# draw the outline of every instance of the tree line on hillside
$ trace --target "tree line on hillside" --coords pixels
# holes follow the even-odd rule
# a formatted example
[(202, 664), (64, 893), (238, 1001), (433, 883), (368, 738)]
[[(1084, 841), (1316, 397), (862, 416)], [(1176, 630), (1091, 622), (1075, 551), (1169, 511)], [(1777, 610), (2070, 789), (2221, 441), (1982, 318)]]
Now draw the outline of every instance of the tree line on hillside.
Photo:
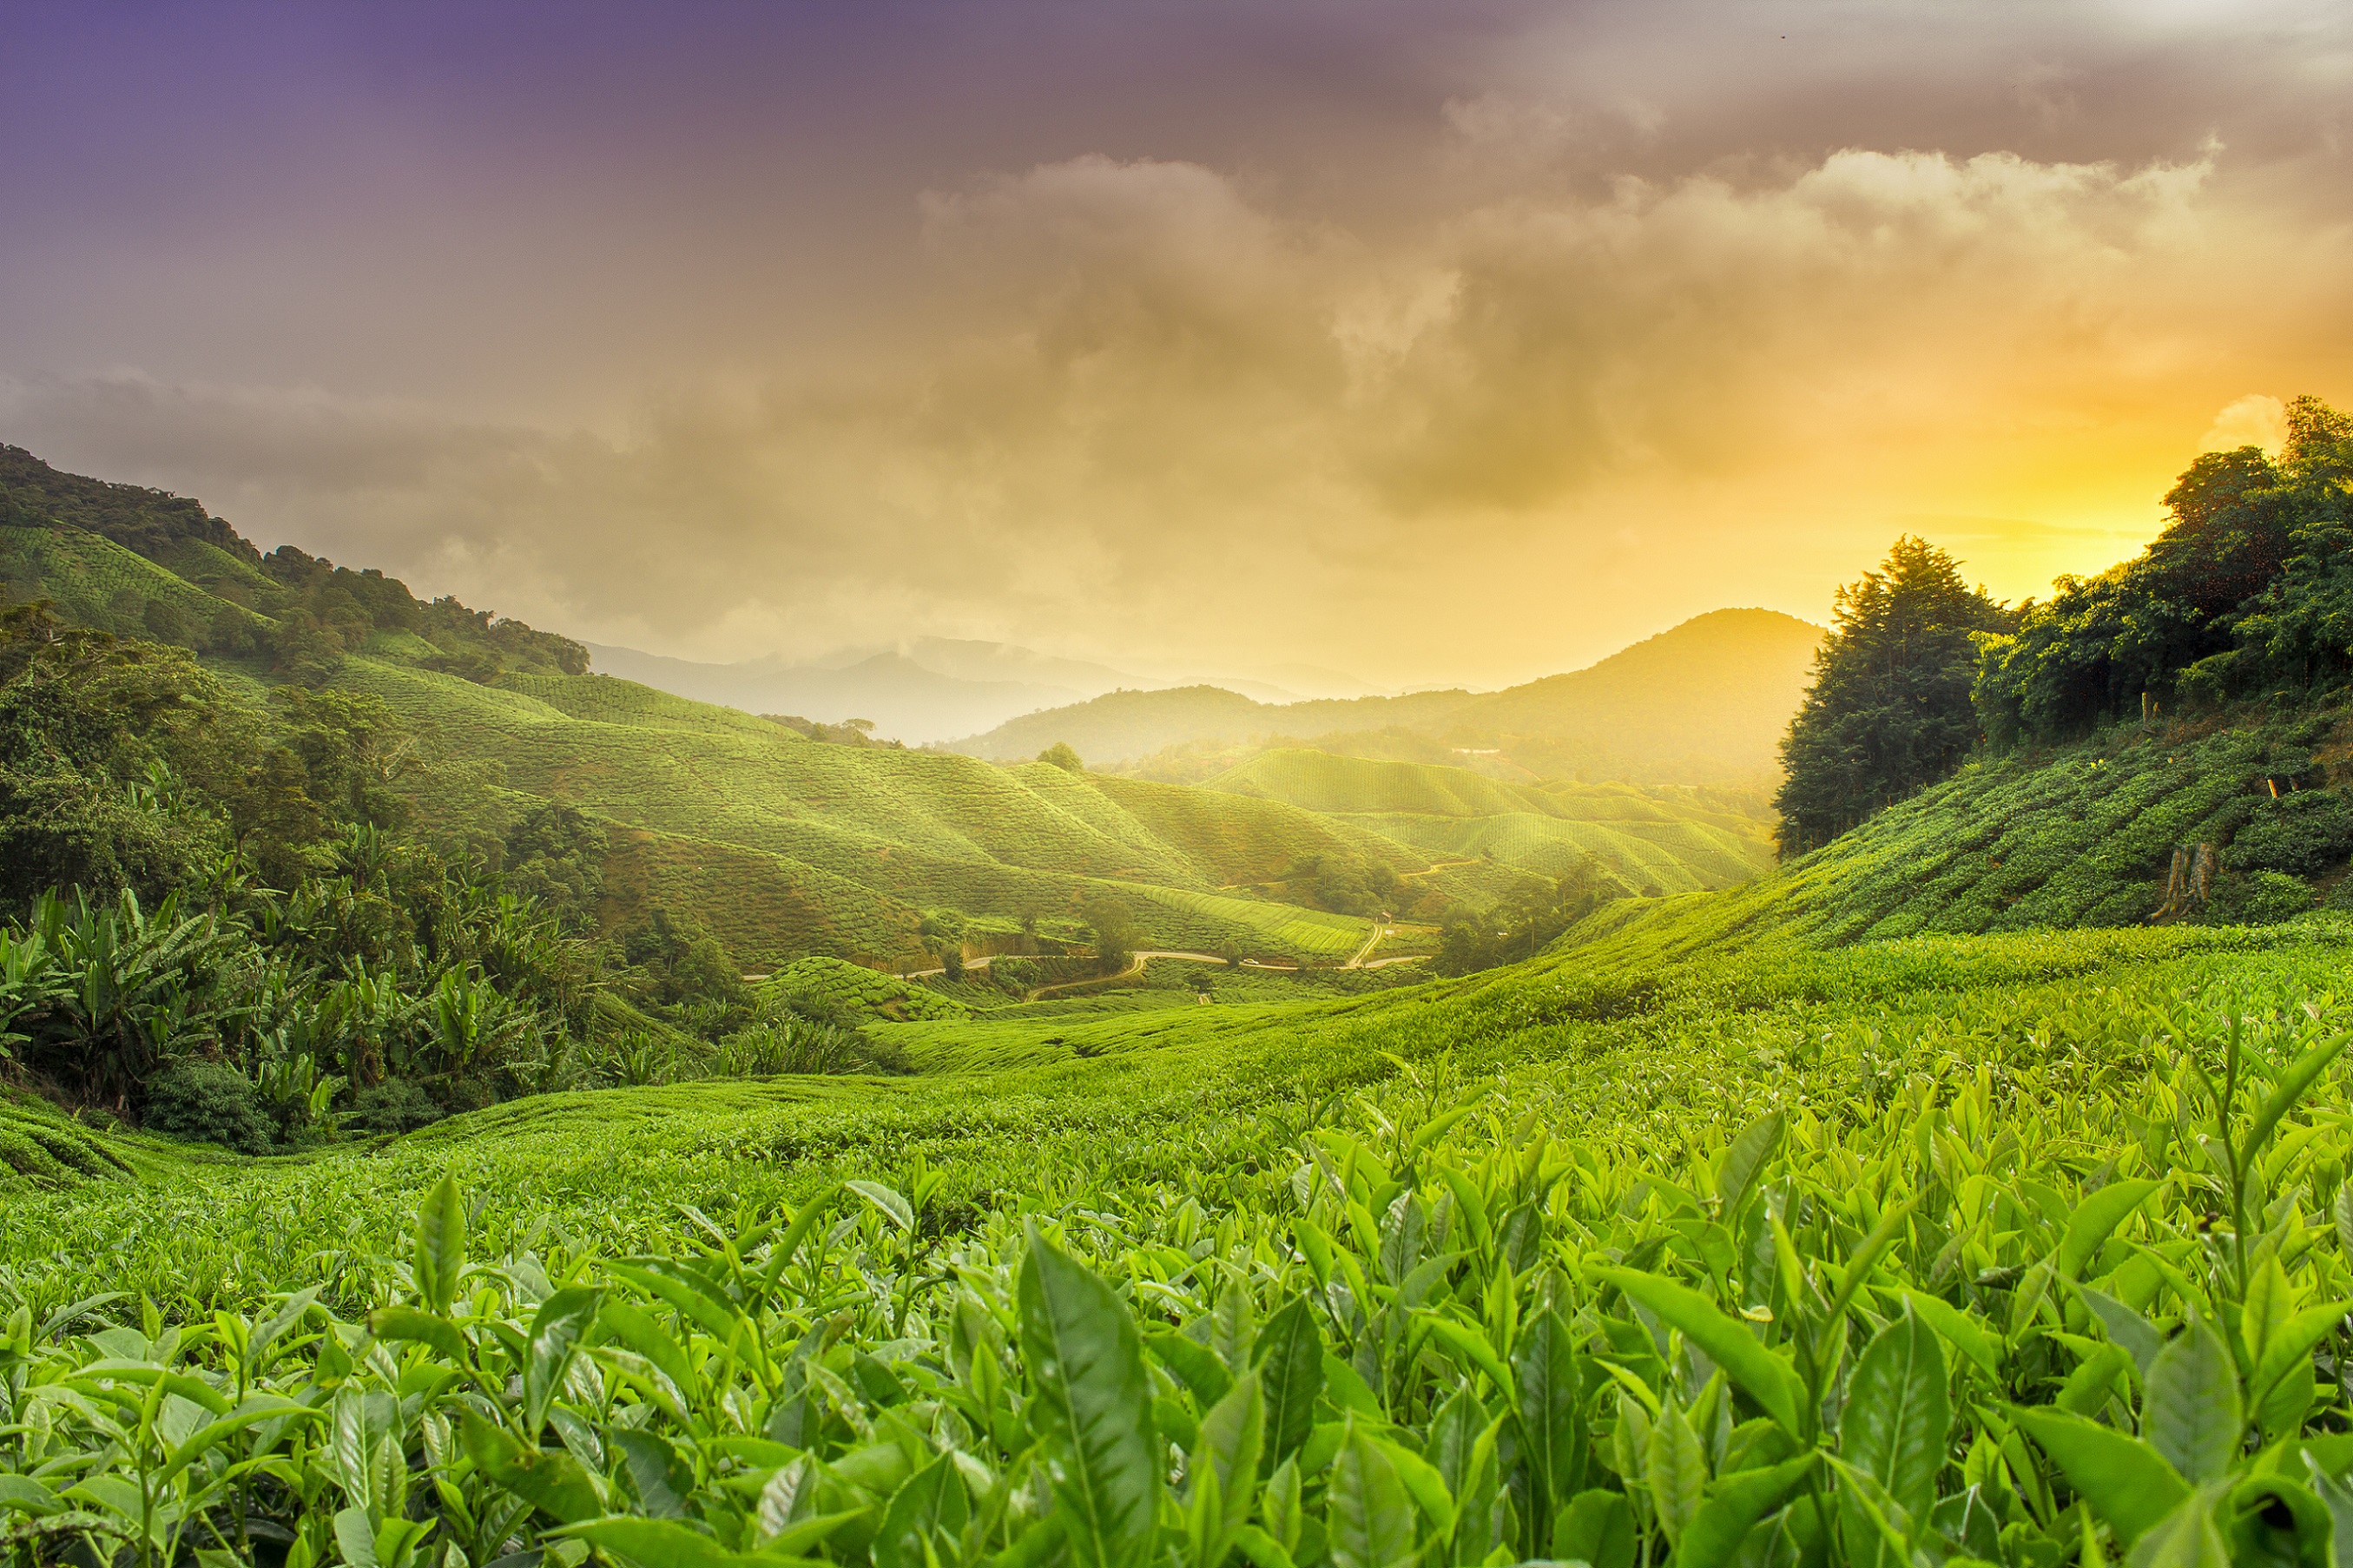
[(485, 683), (507, 669), (585, 674), (590, 657), (579, 643), (443, 597), (419, 601), (401, 581), (373, 569), (353, 571), (285, 544), (265, 553), (192, 499), (60, 472), (20, 447), (0, 446), (0, 528), (94, 534), (155, 563), (202, 594), (149, 592), (127, 584), (107, 590), (87, 582), (51, 582), (23, 551), (0, 550), (0, 595), (18, 603), (49, 600), (53, 611), (74, 605), (72, 618), (99, 630), (163, 641), (225, 658), (259, 659), (279, 674), (312, 685), (324, 683), (342, 655), (373, 648), (406, 662)]
[(1806, 852), (1955, 770), (1974, 750), (2067, 742), (2107, 722), (2172, 716), (2260, 697), (2300, 704), (2353, 677), (2353, 417), (2307, 395), (2288, 405), (2285, 438), (2276, 460), (2256, 446), (2201, 455), (2165, 496), (2168, 524), (2140, 555), (2093, 578), (2061, 577), (2050, 600), (2009, 607), (1966, 585), (1953, 557), (1916, 538), (1900, 539), (1881, 569), (1840, 590), (1832, 631), (1817, 654), (1814, 680), (1783, 742), (1778, 841), (1785, 855)]
[(899, 740), (877, 738), (872, 734), (874, 721), (854, 717), (831, 725), (796, 715), (763, 714), (763, 718), (816, 742), (853, 747), (905, 750), (904, 742)]
[(1563, 876), (1552, 879), (1531, 874), (1522, 876), (1493, 903), (1482, 909), (1458, 905), (1447, 915), (1433, 967), (1439, 974), (1451, 977), (1528, 960), (1609, 901), (1637, 896), (1595, 856), (1582, 852)]
[(435, 849), (413, 832), (416, 793), (487, 787), (496, 781), (449, 765), (373, 696), (284, 685), (264, 708), (240, 699), (179, 647), (62, 625), (37, 605), (0, 611), (0, 1079), (105, 1116), (258, 1152), (349, 1131), (396, 1132), (452, 1111), (536, 1091), (707, 1073), (856, 1069), (889, 1061), (842, 1019), (746, 987), (738, 967), (708, 934), (661, 915), (612, 942), (596, 938), (604, 834), (581, 814), (551, 803), (522, 815), (502, 837)]

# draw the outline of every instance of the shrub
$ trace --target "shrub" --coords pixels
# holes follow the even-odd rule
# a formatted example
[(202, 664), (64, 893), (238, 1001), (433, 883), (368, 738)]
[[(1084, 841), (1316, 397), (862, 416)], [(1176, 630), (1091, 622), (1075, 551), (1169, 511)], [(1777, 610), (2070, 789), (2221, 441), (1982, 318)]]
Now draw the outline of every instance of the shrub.
[(443, 1119), (445, 1111), (420, 1085), (405, 1079), (393, 1078), (355, 1092), (345, 1123), (355, 1130), (376, 1134), (398, 1135)]
[(881, 1073), (903, 1074), (913, 1069), (903, 1051), (895, 1045), (878, 1041), (850, 1025), (787, 1014), (776, 1018), (760, 1021), (724, 1041), (723, 1059), (731, 1072), (745, 1076)]
[(1040, 967), (1034, 960), (1010, 956), (994, 959), (988, 968), (988, 974), (1000, 989), (1009, 994), (1018, 995), (1040, 983)]
[(255, 1086), (240, 1071), (227, 1065), (191, 1058), (174, 1062), (145, 1085), (147, 1130), (180, 1139), (219, 1144), (250, 1155), (269, 1152), (271, 1146), (271, 1120)]
[(2343, 863), (2353, 849), (2353, 801), (2333, 790), (2316, 788), (2256, 801), (2248, 821), (2237, 830), (2224, 857), (2224, 865), (2233, 868), (2278, 871), (2305, 877)]
[(2277, 871), (2257, 871), (2243, 877), (2226, 878), (2218, 887), (2205, 916), (2209, 924), (2269, 924), (2285, 921), (2314, 907), (2313, 888), (2300, 878)]

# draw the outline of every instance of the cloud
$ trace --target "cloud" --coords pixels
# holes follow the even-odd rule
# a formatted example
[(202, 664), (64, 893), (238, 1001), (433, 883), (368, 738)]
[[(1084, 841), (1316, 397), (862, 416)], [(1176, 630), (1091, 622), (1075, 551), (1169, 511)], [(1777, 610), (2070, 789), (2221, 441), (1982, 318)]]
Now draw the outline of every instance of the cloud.
[(2285, 407), (2281, 398), (2263, 394), (2250, 394), (2236, 399), (2219, 411), (2200, 445), (2203, 451), (2229, 451), (2251, 444), (2276, 455), (2284, 444), (2286, 430)]
[[(2344, 241), (2307, 235), (2287, 249), (2259, 200), (2227, 189), (2220, 154), (2135, 166), (1851, 148), (1797, 165), (1729, 165), (1584, 190), (1533, 178), (1398, 230), (1306, 213), (1279, 186), (1187, 161), (1086, 156), (987, 177), (922, 199), (930, 321), (913, 349), (666, 393), (611, 433), (464, 417), (427, 405), (119, 374), (20, 379), (0, 390), (10, 427), (38, 450), (121, 478), (169, 474), (266, 542), (279, 538), (600, 639), (725, 656), (910, 635), (1018, 637), (1082, 650), (1325, 658), (1377, 637), (1359, 668), (1423, 673), (1444, 626), (1571, 617), (1591, 655), (1684, 612), (1757, 598), (1760, 582), (1805, 609), (1892, 514), (1957, 509), (1993, 518), (2114, 494), (2118, 468), (2187, 441), (2168, 388), (2200, 385), (2219, 347), (2330, 286)], [(1455, 110), (1455, 135), (1546, 149), (1569, 131), (1493, 105)], [(2263, 309), (2216, 284), (2248, 255), (2279, 255)], [(2235, 431), (2275, 401), (2250, 396), (2216, 420)], [(1810, 514), (1816, 534), (1794, 550), (1778, 531)], [(2105, 515), (2071, 525), (2104, 542), (2117, 525)], [(1557, 667), (1571, 654), (1508, 654)]]

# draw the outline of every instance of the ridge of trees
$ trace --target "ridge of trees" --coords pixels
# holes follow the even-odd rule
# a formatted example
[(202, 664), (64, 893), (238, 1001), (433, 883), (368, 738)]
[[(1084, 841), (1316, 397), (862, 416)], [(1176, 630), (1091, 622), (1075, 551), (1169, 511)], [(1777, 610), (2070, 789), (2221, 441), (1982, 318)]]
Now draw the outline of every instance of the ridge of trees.
[[(197, 621), (174, 601), (122, 588), (83, 621), (100, 630), (147, 637), (227, 658), (259, 658), (280, 675), (314, 686), (329, 678), (335, 658), (388, 640), (400, 659), (486, 684), (506, 669), (580, 675), (588, 669), (588, 651), (575, 641), (463, 605), (451, 595), (419, 601), (401, 581), (375, 569), (353, 570), (286, 544), (264, 553), (195, 500), (156, 489), (64, 473), (21, 447), (0, 445), (0, 527), (79, 531), (100, 536), (175, 574), (219, 603), (210, 618)], [(19, 602), (62, 596), (0, 555), (0, 586)]]
[(1783, 741), (1778, 840), (1785, 855), (1817, 847), (1883, 807), (1950, 774), (1975, 748), (2060, 743), (2116, 721), (2154, 719), (2256, 698), (2299, 705), (2353, 678), (2353, 416), (2307, 395), (2287, 405), (2285, 438), (2276, 459), (2255, 446), (2200, 455), (2163, 498), (2169, 522), (2139, 555), (2094, 577), (2060, 577), (2051, 598), (2010, 609), (1962, 585), (1957, 562), (1919, 539), (1899, 539), (1882, 569), (1839, 591), (1836, 626), (1817, 657), (1814, 682)]
[(2298, 693), (2337, 683), (2353, 672), (2353, 416), (2306, 395), (2288, 405), (2286, 438), (2276, 461), (2254, 446), (2201, 455), (2164, 498), (2171, 521), (2140, 556), (2092, 578), (2062, 577), (2048, 602), (2026, 605), (2015, 634), (1987, 642), (1974, 693), (1986, 734), (1995, 744), (2065, 740), (2106, 721), (2269, 693)]

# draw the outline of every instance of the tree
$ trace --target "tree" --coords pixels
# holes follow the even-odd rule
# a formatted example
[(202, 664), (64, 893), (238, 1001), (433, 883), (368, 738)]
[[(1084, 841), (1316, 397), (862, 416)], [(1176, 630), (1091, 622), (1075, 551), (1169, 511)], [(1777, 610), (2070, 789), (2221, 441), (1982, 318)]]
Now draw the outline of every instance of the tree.
[(2005, 634), (2016, 624), (2012, 611), (1962, 581), (1956, 560), (1920, 538), (1898, 539), (1881, 569), (1838, 591), (1833, 628), (1816, 655), (1814, 680), (1781, 745), (1786, 779), (1775, 800), (1781, 819), (1776, 837), (1783, 854), (1793, 855), (1820, 846), (1878, 810), (1948, 774), (1978, 742), (1979, 731), (1969, 699), (1980, 634)]
[(944, 978), (951, 982), (960, 981), (965, 977), (965, 966), (960, 943), (952, 941), (940, 943), (938, 952)]
[(2061, 578), (2051, 600), (2028, 606), (2014, 636), (1985, 638), (1975, 696), (1981, 728), (1990, 742), (2063, 740), (2105, 720), (2139, 721), (2169, 708), (2334, 682), (2353, 669), (2353, 417), (2311, 397), (2298, 397), (2287, 408), (2287, 437), (2276, 463), (2254, 447), (2200, 455), (2166, 496), (2169, 524), (2140, 556), (2090, 579)]
[(1092, 934), (1097, 963), (1103, 973), (1115, 973), (1125, 969), (1133, 959), (1135, 932), (1132, 915), (1124, 906), (1108, 898), (1099, 898), (1087, 904), (1082, 915)]
[(1450, 912), (1433, 965), (1438, 974), (1453, 976), (1529, 959), (1609, 900), (1632, 896), (1621, 879), (1590, 852), (1580, 852), (1563, 877), (1555, 881), (1523, 873), (1495, 903), (1480, 910), (1459, 905)]
[(1085, 771), (1083, 763), (1077, 752), (1065, 742), (1058, 742), (1038, 755), (1037, 761), (1053, 765), (1075, 774)]

